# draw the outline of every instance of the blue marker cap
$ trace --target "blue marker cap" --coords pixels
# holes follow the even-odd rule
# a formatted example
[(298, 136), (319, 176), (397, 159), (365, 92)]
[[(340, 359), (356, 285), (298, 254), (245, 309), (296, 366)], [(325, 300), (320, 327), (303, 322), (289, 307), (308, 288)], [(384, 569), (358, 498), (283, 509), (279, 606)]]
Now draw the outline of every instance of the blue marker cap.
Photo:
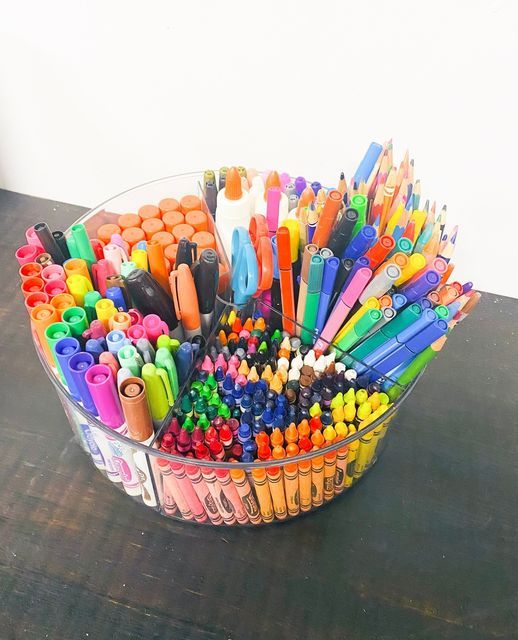
[(90, 353), (82, 352), (81, 351), (71, 356), (68, 363), (68, 367), (74, 380), (75, 385), (80, 397), (84, 408), (95, 416), (99, 414), (98, 413), (85, 380), (86, 371), (95, 364), (94, 358)]
[(326, 259), (324, 266), (324, 271), (322, 283), (322, 292), (328, 295), (331, 295), (333, 291), (334, 285), (340, 264), (339, 257), (333, 256)]
[(188, 342), (183, 342), (180, 346), (177, 351), (174, 358), (176, 363), (179, 385), (183, 385), (186, 381), (193, 361), (192, 344)]
[(127, 306), (124, 297), (122, 288), (114, 286), (106, 289), (105, 297), (113, 301), (115, 307), (120, 311), (127, 312)]
[(428, 298), (424, 297), (418, 301), (418, 302), (423, 310), (429, 309), (433, 309), (433, 304)]
[(147, 241), (143, 240), (137, 243), (136, 248), (140, 250), (146, 250), (147, 248)]
[(104, 352), (105, 350), (100, 340), (94, 339), (89, 339), (86, 343), (85, 347), (85, 351), (90, 354), (91, 354), (95, 361), (95, 363), (98, 363), (100, 354)]
[(71, 357), (80, 351), (80, 343), (75, 337), (66, 337), (58, 341), (54, 346), (54, 351), (64, 377), (72, 397), (76, 400), (82, 399), (76, 385), (72, 373), (68, 367), (68, 363)]
[(370, 247), (373, 241), (377, 236), (376, 229), (371, 225), (364, 225), (349, 243), (341, 257), (347, 259), (347, 258), (356, 260), (364, 254)]
[(408, 303), (407, 299), (403, 294), (399, 293), (394, 293), (392, 296), (392, 308), (397, 311), (402, 308)]
[(300, 176), (295, 179), (295, 190), (296, 194), (300, 197), (300, 196), (306, 187), (307, 185), (306, 180), (301, 176)]
[(376, 162), (383, 150), (383, 147), (379, 143), (371, 142), (353, 177), (355, 188), (357, 188), (363, 179), (366, 183), (374, 167)]
[(429, 269), (415, 280), (402, 287), (401, 291), (407, 298), (409, 302), (413, 302), (425, 295), (439, 284), (441, 277), (438, 272), (432, 269)]
[(426, 309), (417, 320), (398, 333), (395, 338), (400, 343), (405, 343), (431, 324), (437, 320), (437, 314), (432, 309)]
[(273, 277), (278, 280), (280, 276), (279, 272), (278, 261), (278, 256), (277, 237), (274, 235), (271, 239), (272, 250), (273, 262)]
[(119, 330), (113, 330), (108, 333), (106, 337), (106, 341), (109, 353), (116, 355), (121, 348), (127, 344), (131, 344), (131, 340), (127, 339), (123, 331)]

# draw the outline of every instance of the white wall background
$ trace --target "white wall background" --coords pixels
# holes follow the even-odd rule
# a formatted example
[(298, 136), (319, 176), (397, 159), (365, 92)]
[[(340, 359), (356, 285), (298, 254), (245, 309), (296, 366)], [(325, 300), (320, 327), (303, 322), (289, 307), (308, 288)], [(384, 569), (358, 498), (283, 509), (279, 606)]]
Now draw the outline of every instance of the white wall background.
[(423, 196), (448, 204), (449, 220), (461, 224), (455, 260), (458, 279), (475, 281), (477, 288), (518, 297), (518, 272), (511, 254), (511, 239), (518, 237), (518, 214), (515, 197), (518, 132), (517, 119), (518, 3), (513, 0), (416, 0), (296, 1), (198, 1), (22, 0), (4, 3), (0, 28), (0, 187), (89, 206), (135, 184), (177, 172), (233, 164), (276, 168), (334, 184), (341, 169), (350, 177), (369, 142), (393, 137), (398, 161), (408, 146), (416, 162), (416, 176), (422, 180)]

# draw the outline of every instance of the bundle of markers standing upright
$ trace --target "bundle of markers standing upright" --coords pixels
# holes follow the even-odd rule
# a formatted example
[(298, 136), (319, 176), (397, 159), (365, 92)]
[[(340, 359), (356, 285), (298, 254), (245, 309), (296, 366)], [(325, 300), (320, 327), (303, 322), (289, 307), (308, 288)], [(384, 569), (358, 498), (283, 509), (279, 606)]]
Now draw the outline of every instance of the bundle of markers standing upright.
[[(439, 353), (451, 329), (470, 312), (481, 297), (469, 283), (449, 282), (458, 228), (446, 225), (446, 206), (436, 215), (436, 205), (421, 201), (419, 180), (413, 181), (414, 165), (407, 154), (399, 165), (393, 164), (392, 145), (372, 143), (348, 185), (342, 173), (335, 189), (270, 170), (262, 174), (236, 166), (193, 176), (191, 193), (178, 192), (177, 178), (145, 185), (147, 200), (157, 184), (155, 202), (140, 200), (131, 214), (114, 198), (63, 234), (40, 222), (26, 232), (28, 244), (17, 250), (22, 287), (35, 341), (73, 427), (97, 468), (127, 493), (170, 516), (215, 525), (258, 524), (291, 518), (326, 504), (352, 486), (373, 466), (385, 445), (388, 426), (421, 370)], [(141, 187), (129, 192), (138, 200)]]

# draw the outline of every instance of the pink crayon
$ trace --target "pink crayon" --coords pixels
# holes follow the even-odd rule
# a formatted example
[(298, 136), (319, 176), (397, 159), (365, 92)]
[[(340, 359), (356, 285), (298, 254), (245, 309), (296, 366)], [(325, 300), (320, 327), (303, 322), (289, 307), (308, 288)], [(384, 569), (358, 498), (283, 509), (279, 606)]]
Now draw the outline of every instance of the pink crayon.
[(189, 506), (195, 520), (200, 523), (206, 522), (208, 518), (202, 503), (201, 503), (195, 490), (194, 489), (190, 480), (187, 476), (185, 470), (185, 465), (180, 463), (170, 462), (170, 466), (173, 472), (179, 488)]
[(219, 512), (216, 504), (204, 480), (199, 467), (194, 465), (189, 465), (185, 464), (185, 471), (192, 484), (192, 486), (205, 510), (212, 524), (217, 525), (223, 524), (223, 518)]
[(238, 494), (235, 486), (231, 479), (230, 474), (226, 469), (216, 469), (215, 473), (221, 487), (224, 495), (231, 504), (237, 520), (239, 524), (249, 524), (249, 519), (242, 502)]
[(193, 514), (177, 483), (170, 465), (169, 461), (159, 457), (157, 461), (163, 479), (164, 501), (164, 512), (168, 515), (172, 515), (176, 510), (173, 506), (178, 507), (183, 518), (187, 520), (193, 520)]
[(228, 368), (228, 364), (223, 355), (223, 354), (219, 353), (214, 364), (214, 370), (215, 370), (220, 367), (221, 367), (224, 373), (226, 373)]
[(208, 373), (213, 373), (214, 371), (214, 365), (209, 355), (205, 355), (205, 356), (201, 365), (200, 370), (205, 372)]

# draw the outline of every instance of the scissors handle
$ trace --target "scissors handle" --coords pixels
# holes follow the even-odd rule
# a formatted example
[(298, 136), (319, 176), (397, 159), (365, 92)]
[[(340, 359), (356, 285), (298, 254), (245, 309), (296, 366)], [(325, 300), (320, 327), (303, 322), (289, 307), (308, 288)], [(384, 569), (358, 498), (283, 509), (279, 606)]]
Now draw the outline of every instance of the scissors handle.
[(236, 227), (233, 232), (231, 257), (232, 263), (232, 277), (231, 286), (234, 293), (234, 303), (240, 305), (244, 304), (257, 292), (259, 273), (259, 269), (256, 254), (252, 245), (249, 233), (244, 227)]

